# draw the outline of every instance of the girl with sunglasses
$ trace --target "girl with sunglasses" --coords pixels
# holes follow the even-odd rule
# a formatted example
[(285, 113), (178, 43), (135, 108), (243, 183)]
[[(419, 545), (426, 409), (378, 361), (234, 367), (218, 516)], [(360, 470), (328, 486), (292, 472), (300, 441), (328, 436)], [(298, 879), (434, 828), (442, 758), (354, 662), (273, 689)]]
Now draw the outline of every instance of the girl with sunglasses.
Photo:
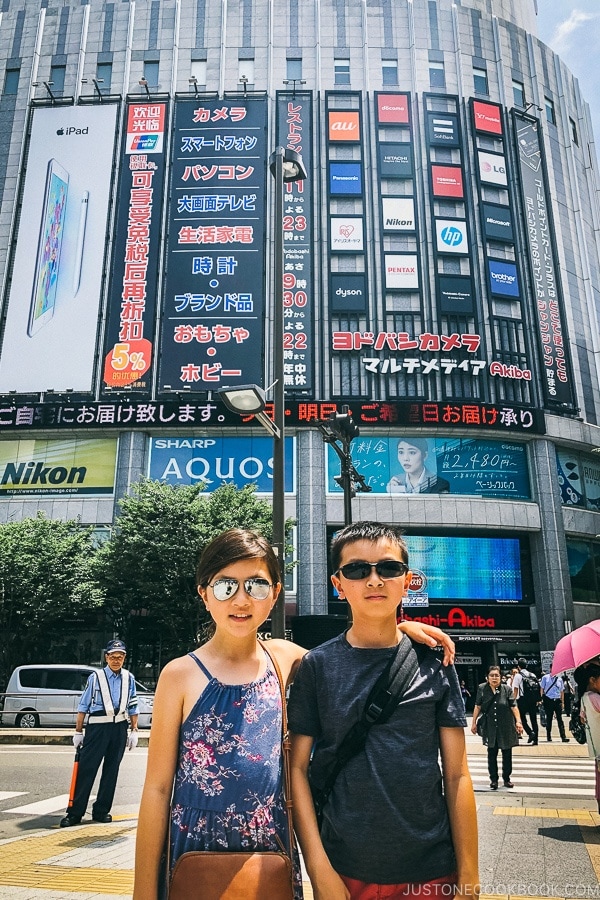
[[(259, 534), (234, 528), (213, 539), (203, 552), (196, 570), (197, 592), (213, 620), (214, 630), (211, 638), (191, 653), (172, 661), (162, 670), (156, 690), (146, 777), (140, 807), (136, 851), (134, 900), (147, 900), (158, 897), (160, 860), (168, 833), (170, 870), (182, 853), (193, 850), (279, 850), (279, 841), (288, 841), (282, 782), (280, 686), (271, 661), (256, 634), (270, 614), (281, 588), (278, 560), (269, 543)], [(285, 684), (306, 651), (288, 640), (268, 641), (269, 653), (277, 660)], [(452, 662), (454, 644), (441, 630), (413, 622), (398, 626), (416, 640), (432, 646), (442, 642), (447, 662)], [(296, 897), (303, 896), (298, 868)], [(398, 573), (386, 571), (382, 577), (396, 577)]]

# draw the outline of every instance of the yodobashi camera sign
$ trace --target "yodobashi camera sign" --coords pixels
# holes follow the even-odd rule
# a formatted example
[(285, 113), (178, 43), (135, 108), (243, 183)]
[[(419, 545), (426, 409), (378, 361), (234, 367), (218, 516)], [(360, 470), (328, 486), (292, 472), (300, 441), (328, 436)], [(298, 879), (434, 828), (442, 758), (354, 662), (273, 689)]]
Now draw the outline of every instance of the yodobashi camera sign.
[[(249, 484), (255, 484), (259, 493), (271, 494), (273, 489), (272, 457), (273, 443), (272, 438), (251, 436), (240, 438), (184, 437), (155, 438), (151, 440), (150, 452), (149, 477), (170, 484), (194, 484), (203, 483), (207, 492), (212, 492), (225, 482), (234, 483), (239, 489)], [(288, 436), (285, 440), (285, 493), (293, 493), (295, 489), (294, 438)]]

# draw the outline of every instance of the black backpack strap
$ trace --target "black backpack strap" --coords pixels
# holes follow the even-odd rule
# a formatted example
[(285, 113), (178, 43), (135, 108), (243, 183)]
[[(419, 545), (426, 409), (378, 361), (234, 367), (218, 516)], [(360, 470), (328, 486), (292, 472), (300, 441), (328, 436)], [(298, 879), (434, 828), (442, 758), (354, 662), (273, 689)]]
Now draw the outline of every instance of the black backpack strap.
[(369, 730), (375, 724), (387, 721), (400, 701), (402, 696), (416, 675), (418, 668), (418, 659), (416, 651), (408, 637), (403, 636), (396, 652), (390, 659), (368, 695), (361, 717), (347, 733), (337, 749), (335, 758), (322, 788), (314, 791), (318, 806), (322, 808), (330, 793), (339, 774), (346, 764), (364, 748)]

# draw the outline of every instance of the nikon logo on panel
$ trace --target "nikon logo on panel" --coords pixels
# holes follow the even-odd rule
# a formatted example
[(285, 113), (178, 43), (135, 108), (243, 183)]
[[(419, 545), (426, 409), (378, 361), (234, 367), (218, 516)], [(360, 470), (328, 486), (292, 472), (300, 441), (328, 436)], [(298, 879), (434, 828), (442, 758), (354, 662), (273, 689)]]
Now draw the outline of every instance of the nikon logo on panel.
[(83, 484), (88, 468), (84, 466), (73, 466), (69, 468), (62, 466), (47, 466), (42, 462), (29, 461), (18, 463), (11, 462), (6, 464), (0, 481), (0, 485), (46, 485)]

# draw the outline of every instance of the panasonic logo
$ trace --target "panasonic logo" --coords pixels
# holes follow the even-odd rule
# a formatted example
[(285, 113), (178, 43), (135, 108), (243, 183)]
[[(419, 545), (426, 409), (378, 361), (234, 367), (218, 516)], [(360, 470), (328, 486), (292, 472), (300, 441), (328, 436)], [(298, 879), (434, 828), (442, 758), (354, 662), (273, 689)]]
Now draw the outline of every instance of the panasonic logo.
[(332, 181), (345, 181), (358, 182), (359, 179), (357, 175), (340, 175), (332, 174)]

